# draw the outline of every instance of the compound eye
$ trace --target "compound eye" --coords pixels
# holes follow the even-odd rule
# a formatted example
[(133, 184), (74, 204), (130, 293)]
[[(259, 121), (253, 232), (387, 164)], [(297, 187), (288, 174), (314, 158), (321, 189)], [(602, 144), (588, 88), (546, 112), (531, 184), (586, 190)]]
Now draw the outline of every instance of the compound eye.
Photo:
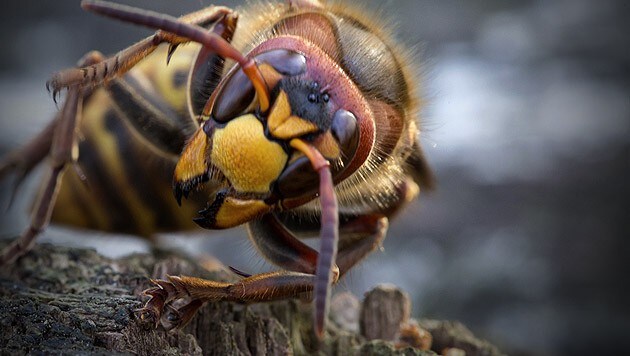
[(303, 54), (285, 49), (278, 49), (272, 50), (260, 54), (255, 57), (258, 63), (267, 63), (270, 65), (279, 73), (286, 76), (296, 76), (306, 72), (306, 58)]
[[(246, 111), (251, 106), (255, 96), (255, 91), (253, 85), (249, 79), (240, 68), (231, 76), (218, 94), (212, 113), (213, 118), (218, 122), (224, 123), (238, 116)], [(277, 72), (275, 75), (286, 76), (294, 76), (302, 74), (306, 71), (306, 57), (299, 53), (283, 49), (278, 49), (262, 53), (254, 57), (259, 66), (265, 63), (269, 65)], [(268, 80), (272, 79), (265, 77)]]
[(218, 122), (224, 123), (236, 117), (247, 109), (255, 98), (255, 90), (252, 83), (242, 70), (238, 69), (232, 76), (218, 94), (212, 113), (212, 117)]
[[(306, 157), (302, 156), (289, 163), (278, 179), (276, 185), (276, 191), (281, 198), (289, 198), (301, 196), (306, 196), (317, 191), (318, 181), (318, 175), (312, 168), (309, 160)], [(340, 157), (344, 165), (333, 165), (332, 170), (333, 178), (338, 177), (346, 166), (355, 156), (359, 140), (359, 133), (357, 121), (355, 115), (345, 109), (341, 109), (336, 111), (330, 124), (330, 133), (326, 132), (322, 135), (325, 137), (331, 134), (338, 144), (341, 152)]]
[(357, 127), (357, 120), (354, 114), (344, 109), (340, 109), (335, 112), (332, 120), (331, 131), (336, 140), (338, 141), (343, 153), (344, 161), (349, 160), (355, 155), (359, 139), (359, 131)]

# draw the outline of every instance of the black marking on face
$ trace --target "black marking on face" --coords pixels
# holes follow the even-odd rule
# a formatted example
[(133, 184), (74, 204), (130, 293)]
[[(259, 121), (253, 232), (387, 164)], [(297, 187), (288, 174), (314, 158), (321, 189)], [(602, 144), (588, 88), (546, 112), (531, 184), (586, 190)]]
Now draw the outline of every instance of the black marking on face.
[(227, 196), (227, 192), (224, 190), (218, 191), (213, 202), (208, 204), (204, 209), (198, 211), (199, 216), (192, 220), (201, 227), (207, 229), (213, 229), (216, 225), (216, 217)]
[(292, 114), (308, 121), (315, 123), (321, 131), (327, 131), (331, 126), (332, 120), (329, 102), (331, 96), (326, 92), (321, 90), (319, 83), (298, 78), (285, 78), (278, 84), (278, 90), (283, 89), (287, 94), (291, 108)]

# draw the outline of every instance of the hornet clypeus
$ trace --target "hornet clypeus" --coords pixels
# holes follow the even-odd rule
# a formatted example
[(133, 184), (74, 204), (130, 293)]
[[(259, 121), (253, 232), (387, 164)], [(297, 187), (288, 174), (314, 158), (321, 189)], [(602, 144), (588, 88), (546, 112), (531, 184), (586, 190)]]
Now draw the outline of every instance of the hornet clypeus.
[[(234, 270), (243, 278), (234, 284), (178, 275), (154, 281), (155, 286), (144, 292), (151, 297), (139, 314), (157, 324), (167, 312), (171, 327), (185, 325), (204, 302), (222, 300), (258, 302), (289, 298), (313, 292), (315, 331), (322, 337), (331, 285), (383, 242), (389, 219), (418, 194), (420, 188), (431, 188), (432, 176), (418, 142), (418, 101), (408, 57), (377, 21), (348, 6), (326, 4), (316, 0), (290, 0), (285, 3), (259, 3), (237, 11), (214, 5), (179, 18), (101, 1), (82, 1), (82, 7), (88, 11), (158, 30), (153, 35), (109, 57), (90, 51), (76, 67), (55, 73), (47, 85), (56, 101), (61, 90), (68, 90), (63, 105), (53, 121), (27, 145), (5, 156), (0, 166), (0, 178), (15, 171), (18, 182), (47, 156), (51, 167), (35, 204), (30, 227), (0, 255), (0, 264), (10, 263), (27, 251), (50, 221), (85, 227), (150, 236), (156, 232), (188, 228), (191, 220), (205, 229), (225, 229), (246, 223), (252, 243), (266, 259), (280, 267), (280, 271), (251, 275)], [(319, 252), (295, 237), (320, 234)], [(164, 196), (171, 183), (175, 199)], [(195, 214), (201, 200), (206, 206)]]

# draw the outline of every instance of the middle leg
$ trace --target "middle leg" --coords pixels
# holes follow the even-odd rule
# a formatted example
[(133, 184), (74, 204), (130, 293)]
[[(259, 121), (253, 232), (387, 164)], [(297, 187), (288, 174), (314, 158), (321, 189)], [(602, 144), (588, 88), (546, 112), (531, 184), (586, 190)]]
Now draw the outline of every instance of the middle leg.
[[(181, 327), (187, 324), (205, 302), (223, 301), (250, 302), (265, 302), (302, 296), (314, 291), (316, 265), (319, 253), (302, 242), (291, 232), (275, 214), (270, 213), (257, 220), (248, 224), (250, 238), (258, 250), (271, 262), (287, 270), (258, 274), (246, 277), (235, 283), (220, 282), (185, 276), (170, 276), (165, 280), (153, 280), (155, 286), (144, 293), (152, 297), (140, 312), (141, 319), (151, 321), (157, 325), (161, 323), (167, 329)], [(345, 219), (340, 229), (341, 234), (351, 236), (351, 240), (342, 239), (337, 257), (337, 264), (333, 270), (335, 282), (353, 266), (374, 250), (381, 242), (387, 229), (387, 218), (381, 215), (368, 215)]]
[(166, 280), (152, 280), (156, 286), (145, 291), (151, 298), (139, 312), (140, 319), (153, 322), (156, 326), (161, 323), (167, 329), (182, 327), (190, 321), (200, 307), (206, 302), (229, 301), (246, 303), (272, 301), (294, 297), (313, 290), (315, 275), (285, 271), (277, 271), (250, 276), (234, 283), (212, 281), (200, 278), (184, 276), (168, 276)]

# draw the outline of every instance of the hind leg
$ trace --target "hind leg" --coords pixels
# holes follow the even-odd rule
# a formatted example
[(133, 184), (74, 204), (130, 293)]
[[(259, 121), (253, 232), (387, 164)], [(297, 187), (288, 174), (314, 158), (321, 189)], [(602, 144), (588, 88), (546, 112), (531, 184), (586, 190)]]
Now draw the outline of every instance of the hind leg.
[[(18, 238), (5, 248), (0, 255), (0, 265), (10, 264), (30, 250), (38, 235), (49, 223), (61, 179), (68, 164), (74, 164), (76, 160), (76, 147), (75, 132), (80, 120), (83, 100), (91, 94), (92, 89), (83, 89), (76, 85), (69, 88), (66, 99), (60, 112), (44, 131), (22, 148), (7, 155), (0, 167), (0, 178), (14, 169), (17, 173), (16, 188), (28, 173), (48, 155), (50, 168), (46, 177), (44, 187), (35, 204), (29, 225)], [(99, 52), (90, 52), (79, 62), (79, 66), (90, 65), (100, 61), (104, 58)]]

